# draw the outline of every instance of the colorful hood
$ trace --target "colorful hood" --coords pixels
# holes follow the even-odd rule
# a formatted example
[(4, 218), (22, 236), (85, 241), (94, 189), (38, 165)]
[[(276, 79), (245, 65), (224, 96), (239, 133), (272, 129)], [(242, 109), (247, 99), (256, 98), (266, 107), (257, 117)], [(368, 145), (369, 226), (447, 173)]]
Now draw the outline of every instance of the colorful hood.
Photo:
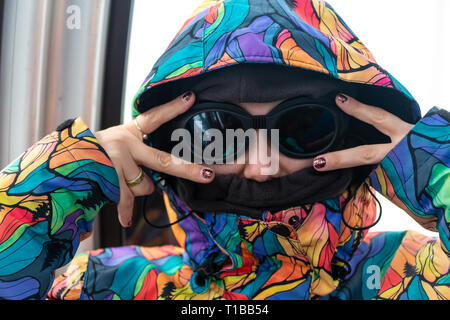
[(260, 64), (284, 67), (292, 71), (312, 72), (345, 85), (363, 102), (382, 107), (397, 115), (407, 122), (416, 123), (420, 117), (419, 106), (409, 92), (388, 72), (378, 65), (371, 53), (327, 2), (316, 0), (205, 0), (191, 15), (154, 66), (136, 95), (133, 104), (133, 117), (150, 108), (172, 100), (186, 91), (212, 73), (222, 69), (245, 64)]
[[(333, 81), (360, 101), (387, 109), (409, 123), (416, 123), (420, 118), (420, 110), (415, 100), (395, 78), (378, 65), (370, 52), (326, 2), (317, 0), (207, 0), (200, 5), (186, 22), (154, 67), (137, 94), (133, 106), (133, 118), (152, 107), (170, 101), (201, 83), (209, 76), (241, 66), (252, 65), (279, 67), (285, 74), (314, 77)], [(259, 220), (232, 213), (214, 213), (192, 214), (158, 172), (153, 172), (153, 179), (163, 191), (170, 222), (184, 218), (173, 226), (174, 235), (185, 250), (185, 263), (191, 265), (195, 271), (190, 282), (193, 292), (205, 292), (212, 281), (235, 289), (250, 298), (283, 298), (284, 287), (274, 291), (278, 279), (289, 279), (289, 298), (301, 299), (330, 294), (349, 271), (347, 263), (367, 233), (365, 228), (376, 220), (376, 203), (364, 184), (356, 190), (349, 190), (340, 196), (326, 201), (279, 212), (265, 212)], [(199, 274), (203, 277), (203, 281), (194, 281)], [(348, 224), (364, 229), (351, 229)], [(271, 97), (263, 97), (260, 101)]]

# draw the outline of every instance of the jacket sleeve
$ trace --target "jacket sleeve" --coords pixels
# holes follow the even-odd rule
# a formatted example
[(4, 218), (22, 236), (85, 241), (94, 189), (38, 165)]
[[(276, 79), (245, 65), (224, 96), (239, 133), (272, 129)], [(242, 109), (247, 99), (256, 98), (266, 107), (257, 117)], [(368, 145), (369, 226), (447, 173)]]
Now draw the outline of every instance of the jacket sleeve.
[(51, 286), (54, 278), (54, 270), (63, 266), (72, 260), (81, 240), (87, 237), (92, 230), (93, 221), (97, 213), (106, 203), (119, 201), (119, 184), (116, 172), (108, 156), (81, 118), (67, 121), (56, 130), (36, 143), (0, 172), (0, 299), (44, 299)]
[(449, 232), (450, 221), (450, 112), (434, 107), (419, 121), (407, 135), (382, 161), (369, 176), (372, 187), (406, 212), (425, 228), (439, 233), (443, 250), (449, 255), (450, 247)]

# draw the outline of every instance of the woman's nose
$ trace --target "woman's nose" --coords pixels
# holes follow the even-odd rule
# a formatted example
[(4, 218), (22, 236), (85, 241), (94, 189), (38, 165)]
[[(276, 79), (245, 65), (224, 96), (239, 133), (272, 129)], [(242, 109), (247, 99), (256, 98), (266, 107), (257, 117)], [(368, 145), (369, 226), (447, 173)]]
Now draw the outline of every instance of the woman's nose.
[[(278, 157), (273, 153), (269, 139), (262, 139), (258, 131), (257, 134), (257, 139), (252, 143), (250, 143), (249, 147), (245, 154), (246, 160), (242, 176), (247, 179), (252, 179), (256, 181), (261, 182), (267, 181), (273, 178), (278, 175), (278, 170), (272, 170), (274, 167), (273, 161), (278, 161)], [(277, 168), (280, 166), (276, 166)]]
[(258, 182), (262, 182), (267, 181), (272, 179), (274, 175), (270, 175), (263, 173), (262, 169), (265, 167), (270, 167), (266, 165), (256, 164), (247, 164), (244, 168), (243, 175), (244, 178), (254, 180)]

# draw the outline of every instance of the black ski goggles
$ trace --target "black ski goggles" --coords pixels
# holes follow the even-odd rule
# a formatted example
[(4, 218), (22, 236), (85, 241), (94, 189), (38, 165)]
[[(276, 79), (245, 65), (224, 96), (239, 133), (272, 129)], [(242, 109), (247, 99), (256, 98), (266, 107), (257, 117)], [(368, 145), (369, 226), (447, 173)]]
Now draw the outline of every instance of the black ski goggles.
[[(199, 101), (183, 114), (163, 125), (157, 130), (150, 134), (148, 144), (158, 149), (171, 153), (176, 145), (180, 142), (179, 137), (174, 140), (172, 134), (176, 129), (185, 129), (191, 138), (189, 151), (195, 160), (201, 158), (203, 163), (211, 164), (215, 161), (220, 160), (224, 163), (232, 159), (238, 159), (249, 146), (250, 139), (247, 135), (245, 139), (227, 139), (227, 129), (232, 131), (254, 129), (267, 129), (267, 135), (270, 140), (272, 129), (278, 129), (278, 140), (279, 151), (290, 158), (312, 158), (320, 154), (338, 150), (343, 147), (343, 140), (349, 124), (349, 117), (335, 105), (334, 95), (328, 98), (316, 99), (308, 97), (300, 97), (287, 100), (277, 106), (265, 115), (254, 116), (235, 104), (206, 101)], [(212, 142), (216, 142), (218, 133), (222, 135), (221, 148), (217, 148), (208, 154), (213, 157), (205, 157), (205, 152)], [(185, 154), (176, 155), (185, 158)]]

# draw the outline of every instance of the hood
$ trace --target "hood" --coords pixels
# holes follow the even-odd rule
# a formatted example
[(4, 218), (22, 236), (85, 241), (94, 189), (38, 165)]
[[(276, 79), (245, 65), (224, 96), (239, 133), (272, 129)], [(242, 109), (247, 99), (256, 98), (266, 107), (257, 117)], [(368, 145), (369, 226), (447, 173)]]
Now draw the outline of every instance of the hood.
[[(421, 116), (418, 104), (404, 86), (378, 64), (371, 53), (327, 2), (316, 0), (205, 0), (190, 16), (156, 63), (134, 98), (132, 109), (133, 118), (153, 107), (170, 101), (188, 90), (192, 90), (201, 95), (205, 92), (205, 98), (213, 98), (218, 101), (225, 100), (239, 102), (269, 102), (291, 97), (292, 90), (270, 90), (272, 86), (282, 87), (292, 84), (292, 79), (298, 79), (297, 85), (301, 86), (303, 90), (309, 90), (318, 80), (338, 86), (338, 88), (351, 93), (354, 97), (362, 102), (384, 108), (409, 123), (416, 123)], [(250, 78), (256, 88), (270, 88), (256, 92), (238, 82), (228, 80), (233, 67), (240, 72), (240, 68), (251, 68), (240, 76), (245, 78), (247, 72), (252, 73)], [(254, 64), (259, 64), (257, 68), (261, 77), (255, 77)], [(229, 94), (219, 92), (229, 87)], [(215, 90), (213, 97), (210, 92), (222, 85), (219, 90)], [(275, 77), (264, 76), (268, 72)], [(210, 80), (212, 73), (216, 78)], [(310, 83), (305, 84), (305, 77)]]
[[(380, 107), (411, 123), (417, 122), (421, 116), (418, 104), (407, 90), (390, 74), (377, 64), (373, 56), (328, 3), (316, 0), (205, 0), (190, 16), (153, 68), (136, 95), (133, 104), (133, 118), (155, 106), (169, 102), (189, 90), (194, 91), (198, 98), (226, 102), (267, 102), (285, 99), (304, 94), (317, 97), (335, 91), (346, 93), (364, 103)], [(363, 185), (326, 200), (276, 212), (265, 211), (260, 220), (228, 212), (193, 212), (181, 201), (168, 181), (157, 172), (146, 170), (163, 193), (170, 221), (183, 220), (173, 226), (174, 235), (186, 251), (184, 261), (194, 268), (191, 290), (198, 293), (206, 291), (211, 281), (222, 281), (222, 287), (239, 292), (250, 298), (290, 298), (301, 299), (330, 294), (350, 271), (347, 263), (368, 231), (364, 228), (376, 220), (376, 205), (368, 189)], [(289, 285), (278, 281), (289, 276)], [(363, 124), (360, 130), (369, 130)], [(203, 281), (194, 281), (199, 275)]]

